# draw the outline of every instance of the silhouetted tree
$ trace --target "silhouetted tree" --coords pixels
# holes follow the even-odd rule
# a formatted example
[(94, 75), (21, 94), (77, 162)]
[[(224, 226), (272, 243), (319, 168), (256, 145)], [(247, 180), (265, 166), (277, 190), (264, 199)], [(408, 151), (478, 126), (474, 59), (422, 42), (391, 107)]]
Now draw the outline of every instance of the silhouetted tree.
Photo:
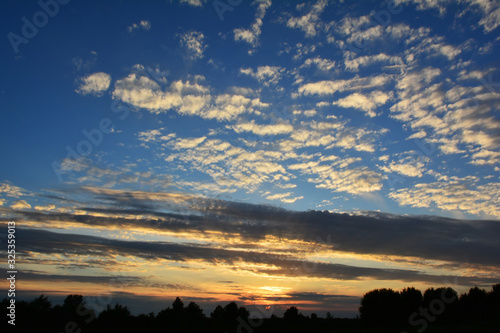
[(293, 306), (289, 308), (284, 312), (284, 317), (285, 321), (296, 321), (298, 320), (300, 315), (299, 314), (298, 308), (294, 306)]
[(460, 314), (461, 318), (467, 321), (472, 322), (488, 319), (488, 310), (487, 306), (488, 302), (488, 296), (485, 290), (479, 288), (476, 286), (469, 290), (469, 292), (460, 296)]
[(326, 319), (329, 320), (333, 319), (333, 315), (329, 312), (327, 312), (326, 315)]
[(423, 305), (423, 296), (420, 290), (418, 290), (413, 287), (409, 287), (403, 289), (400, 293), (405, 317), (408, 318), (415, 312), (417, 312), (419, 308)]
[(387, 289), (377, 289), (364, 294), (361, 302), (361, 306), (359, 309), (362, 321), (371, 326), (384, 327), (390, 327), (400, 325), (406, 323), (407, 319), (403, 310), (401, 295), (397, 292), (391, 289)]
[(488, 305), (490, 309), (490, 314), (491, 318), (496, 320), (500, 320), (500, 284), (497, 284), (492, 286), (492, 290), (488, 293)]
[(222, 308), (219, 304), (211, 314), (211, 317), (214, 321), (214, 325), (220, 329), (225, 330), (229, 332), (235, 332), (238, 326), (242, 322), (248, 322), (249, 312), (245, 307), (239, 307), (235, 302), (231, 302)]
[(133, 332), (132, 325), (133, 323), (131, 314), (129, 308), (120, 304), (116, 303), (114, 307), (112, 307), (108, 304), (105, 310), (100, 313), (98, 317), (97, 324), (98, 329), (102, 332)]
[(204, 319), (206, 317), (203, 313), (203, 311), (200, 307), (200, 306), (193, 302), (190, 302), (186, 308), (185, 311), (185, 316), (187, 320), (192, 321), (199, 321)]

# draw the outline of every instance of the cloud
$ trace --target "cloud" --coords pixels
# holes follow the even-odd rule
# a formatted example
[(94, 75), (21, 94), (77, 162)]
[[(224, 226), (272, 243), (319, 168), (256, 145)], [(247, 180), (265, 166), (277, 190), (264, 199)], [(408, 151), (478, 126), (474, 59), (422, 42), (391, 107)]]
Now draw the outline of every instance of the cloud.
[(291, 17), (287, 22), (287, 27), (299, 29), (305, 32), (305, 37), (313, 37), (317, 35), (318, 30), (322, 30), (322, 23), (319, 17), (324, 10), (328, 3), (324, 0), (320, 0), (315, 4), (310, 7), (310, 11), (306, 14), (300, 17)]
[(253, 121), (246, 123), (242, 123), (230, 126), (236, 133), (251, 132), (255, 134), (260, 136), (271, 135), (277, 135), (291, 133), (293, 130), (293, 126), (285, 123), (281, 124), (259, 125)]
[(282, 199), (288, 197), (293, 193), (291, 192), (286, 192), (288, 193), (275, 194), (267, 196), (266, 199), (271, 200), (277, 200)]
[(162, 135), (161, 130), (163, 129), (152, 129), (154, 130), (150, 130), (139, 132), (138, 135), (138, 139), (143, 142), (156, 142), (160, 139), (160, 135)]
[(99, 96), (109, 88), (111, 81), (111, 75), (101, 72), (97, 72), (89, 75), (85, 77), (80, 78), (81, 83), (79, 88), (75, 91), (80, 94), (84, 95), (91, 94)]
[(56, 209), (56, 206), (53, 204), (48, 204), (50, 205), (42, 206), (38, 205), (34, 207), (35, 210), (42, 211), (51, 211)]
[(392, 161), (391, 163), (386, 166), (381, 167), (381, 171), (382, 170), (389, 173), (393, 172), (409, 177), (422, 177), (425, 171), (425, 167), (424, 163), (417, 159), (406, 158), (396, 162)]
[[(491, 164), (496, 162), (495, 152), (500, 142), (500, 121), (493, 116), (493, 110), (500, 106), (500, 94), (489, 91), (485, 85), (480, 85), (479, 80), (472, 80), (472, 86), (463, 86), (450, 80), (445, 83), (441, 80), (443, 74), (440, 69), (428, 67), (415, 71), (409, 72), (397, 80), (396, 103), (390, 108), (392, 117), (407, 124), (421, 136), (425, 134), (426, 142), (435, 144), (439, 150), (445, 154), (464, 154), (468, 152), (467, 156), (473, 164)], [(482, 74), (474, 71), (468, 74), (460, 73), (458, 82), (476, 78)], [(481, 157), (482, 155), (491, 159)]]
[(379, 87), (383, 87), (391, 81), (391, 77), (387, 75), (376, 75), (378, 76), (364, 77), (361, 78), (357, 76), (351, 79), (345, 80), (327, 80), (301, 85), (298, 89), (299, 94), (308, 95), (330, 95), (337, 92), (357, 90), (361, 90)]
[(333, 60), (325, 59), (318, 57), (314, 57), (316, 58), (309, 58), (305, 60), (303, 65), (300, 67), (310, 67), (314, 65), (319, 69), (326, 72), (331, 70), (335, 68), (336, 62)]
[(251, 49), (248, 51), (249, 55), (253, 53), (258, 45), (261, 32), (261, 28), (263, 24), (263, 19), (265, 15), (267, 10), (272, 4), (271, 0), (258, 0), (253, 3), (259, 4), (255, 16), (255, 21), (252, 25), (250, 29), (241, 29), (243, 28), (234, 29), (234, 41), (244, 41), (251, 45)]
[(250, 68), (241, 68), (240, 71), (241, 74), (244, 74), (256, 79), (260, 82), (264, 84), (264, 86), (269, 86), (269, 84), (276, 84), (280, 80), (282, 72), (285, 70), (278, 66), (259, 66), (256, 71), (255, 71)]
[(195, 114), (208, 104), (210, 97), (208, 88), (203, 86), (196, 82), (178, 80), (171, 83), (168, 89), (163, 90), (157, 82), (148, 77), (132, 73), (128, 77), (116, 81), (113, 93), (113, 97), (137, 107), (146, 109), (153, 113), (157, 113), (164, 112), (171, 109), (175, 109), (181, 113), (190, 114)]
[(480, 25), (483, 26), (485, 33), (489, 33), (496, 29), (500, 24), (500, 5), (497, 1), (479, 0), (469, 0), (470, 4), (474, 4), (479, 6), (483, 12), (483, 18), (479, 22)]
[(460, 212), (489, 217), (500, 218), (500, 203), (498, 194), (500, 189), (500, 183), (488, 183), (481, 185), (476, 183), (477, 180), (472, 182), (461, 180), (450, 180), (440, 182), (415, 184), (412, 188), (403, 188), (389, 194), (389, 197), (397, 201), (401, 205), (406, 205), (414, 207), (426, 207), (424, 208), (436, 207), (445, 211)]
[(419, 10), (437, 9), (439, 11), (440, 15), (443, 15), (446, 11), (446, 4), (450, 2), (447, 0), (435, 0), (431, 1), (427, 0), (396, 0), (394, 4), (400, 4), (404, 3), (406, 4), (413, 3), (418, 7), (415, 7)]
[[(500, 24), (500, 5), (498, 2), (489, 0), (467, 0), (463, 1), (471, 7), (477, 6), (481, 10), (482, 17), (479, 21), (479, 25), (483, 27), (485, 33), (489, 33), (496, 29)], [(415, 7), (419, 10), (437, 9), (442, 16), (447, 10), (447, 5), (452, 4), (453, 2), (444, 0), (438, 1), (416, 0), (397, 0), (396, 4), (397, 3), (405, 3), (407, 4), (412, 3), (418, 5)]]
[(196, 7), (202, 7), (203, 5), (207, 0), (180, 0), (180, 3), (183, 4), (185, 3), (191, 6)]
[[(250, 151), (240, 146), (235, 146), (228, 142), (218, 139), (207, 139), (194, 147), (182, 149), (169, 155), (168, 160), (171, 165), (179, 165), (179, 167), (186, 168), (199, 171), (207, 175), (212, 179), (212, 183), (208, 183), (208, 186), (187, 182), (186, 185), (190, 184), (195, 185), (197, 189), (201, 189), (205, 190), (209, 189), (224, 192), (232, 192), (243, 189), (252, 192), (256, 191), (263, 183), (273, 183), (281, 181), (289, 182), (291, 176), (281, 164), (280, 160), (283, 154), (278, 151), (270, 151), (262, 150)], [(261, 127), (256, 130), (264, 131)]]
[(356, 54), (354, 52), (346, 51), (344, 54), (344, 64), (346, 70), (358, 71), (360, 67), (366, 67), (372, 64), (380, 62), (389, 64), (402, 66), (404, 64), (402, 59), (398, 56), (390, 56), (384, 53), (381, 53), (376, 55), (366, 56), (362, 56), (356, 57)]
[(356, 93), (352, 94), (333, 102), (333, 106), (334, 105), (340, 106), (346, 108), (352, 108), (359, 109), (365, 112), (367, 116), (371, 117), (375, 117), (377, 114), (373, 111), (380, 106), (385, 104), (391, 97), (387, 94), (381, 91), (375, 91), (369, 94), (364, 94)]
[(7, 183), (0, 183), (0, 193), (10, 197), (19, 198), (20, 196), (27, 195), (27, 191), (17, 186), (12, 185)]
[(117, 80), (112, 96), (115, 98), (139, 108), (145, 109), (152, 113), (158, 114), (170, 110), (176, 111), (180, 114), (185, 115), (199, 116), (205, 119), (215, 119), (219, 121), (226, 121), (233, 120), (243, 113), (254, 113), (261, 109), (269, 106), (269, 104), (261, 102), (259, 98), (251, 98), (238, 94), (222, 94), (214, 96), (210, 95), (210, 87), (202, 84), (204, 77), (196, 76), (191, 79), (186, 81), (181, 80), (173, 81), (167, 88), (163, 87), (164, 83), (154, 80), (147, 75), (140, 73), (131, 73), (125, 79)]
[(193, 138), (179, 139), (172, 141), (173, 147), (173, 149), (177, 150), (184, 149), (188, 149), (197, 147), (200, 144), (204, 142), (207, 137), (205, 136), (203, 137), (197, 138)]
[(220, 94), (215, 99), (215, 103), (205, 110), (200, 114), (203, 118), (214, 119), (221, 121), (227, 121), (236, 119), (239, 116), (244, 113), (253, 113), (262, 108), (267, 108), (269, 104), (261, 102), (259, 98), (249, 98), (245, 96), (237, 94)]
[(203, 33), (196, 31), (191, 31), (180, 35), (179, 37), (182, 46), (186, 49), (188, 57), (192, 60), (197, 60), (203, 58), (203, 53), (207, 46), (204, 41), (205, 37)]
[(18, 210), (27, 209), (31, 208), (31, 205), (29, 204), (24, 200), (17, 200), (19, 201), (15, 201), (10, 207), (13, 209)]
[[(470, 221), (427, 216), (403, 216), (371, 212), (359, 214), (344, 214), (313, 211), (292, 211), (267, 205), (255, 205), (174, 193), (114, 190), (98, 188), (83, 188), (72, 193), (76, 196), (86, 193), (94, 194), (95, 198), (89, 198), (87, 204), (95, 204), (96, 208), (81, 206), (88, 214), (27, 211), (19, 211), (20, 220), (26, 220), (24, 229), (19, 230), (19, 236), (26, 240), (26, 247), (22, 250), (45, 254), (71, 254), (90, 255), (94, 258), (105, 257), (109, 258), (117, 253), (152, 260), (164, 260), (188, 263), (192, 260), (202, 261), (216, 265), (220, 263), (234, 265), (238, 262), (247, 263), (234, 268), (252, 271), (257, 274), (318, 277), (330, 279), (347, 280), (370, 278), (409, 281), (423, 281), (436, 283), (449, 277), (429, 274), (425, 259), (431, 262), (442, 261), (462, 270), (461, 282), (465, 284), (475, 281), (490, 282), (487, 274), (480, 278), (472, 274), (482, 267), (500, 267), (500, 262), (497, 254), (500, 246), (495, 238), (500, 230), (497, 221)], [(153, 233), (168, 232), (180, 235), (188, 233), (198, 241), (189, 243), (175, 243), (159, 241), (125, 241), (104, 236), (97, 237), (71, 233), (71, 228), (85, 227), (123, 231), (148, 230)], [(303, 258), (319, 251), (323, 253), (363, 254), (363, 261), (380, 260), (398, 262), (413, 258), (420, 263), (404, 269), (376, 268), (370, 264), (346, 265), (308, 260)], [(69, 229), (63, 233), (30, 228), (30, 223), (45, 222), (45, 229), (52, 225)], [(283, 252), (282, 242), (270, 242), (271, 239), (282, 239), (287, 243), (293, 242), (296, 246)], [(270, 196), (274, 200), (290, 198), (291, 192)], [(238, 243), (230, 243), (226, 235), (238, 238)], [(465, 267), (477, 267), (472, 271), (466, 271)], [(498, 190), (498, 185), (490, 191)], [(248, 263), (261, 264), (255, 266)]]
[(142, 20), (138, 23), (133, 23), (132, 25), (127, 27), (128, 32), (130, 33), (134, 31), (139, 29), (143, 30), (147, 30), (146, 31), (151, 29), (151, 25), (150, 21), (146, 20)]
[(321, 163), (318, 161), (312, 161), (305, 164), (291, 164), (288, 168), (292, 170), (298, 170), (303, 174), (308, 174), (313, 176), (307, 179), (308, 182), (315, 183), (317, 188), (322, 188), (329, 189), (335, 192), (344, 192), (352, 194), (360, 194), (372, 192), (380, 190), (382, 187), (383, 176), (380, 174), (366, 167), (361, 167), (347, 168), (350, 164), (358, 162), (360, 159), (351, 158), (328, 163)]

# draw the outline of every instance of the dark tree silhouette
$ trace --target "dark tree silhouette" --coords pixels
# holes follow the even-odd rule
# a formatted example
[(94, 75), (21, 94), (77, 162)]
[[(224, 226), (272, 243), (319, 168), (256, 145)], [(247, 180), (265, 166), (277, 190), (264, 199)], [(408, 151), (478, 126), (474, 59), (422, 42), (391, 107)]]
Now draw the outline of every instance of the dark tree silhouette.
[(420, 290), (418, 290), (413, 287), (409, 287), (403, 289), (400, 293), (405, 317), (408, 318), (415, 312), (417, 312), (419, 308), (423, 305), (423, 296)]
[(114, 307), (112, 307), (108, 304), (105, 310), (100, 313), (96, 322), (96, 326), (100, 332), (131, 332), (133, 323), (132, 317), (129, 308), (120, 304), (116, 303)]
[(211, 317), (214, 321), (214, 325), (219, 329), (224, 330), (228, 332), (236, 332), (238, 325), (248, 322), (249, 312), (245, 307), (239, 307), (235, 302), (231, 302), (224, 307), (222, 307), (219, 304), (211, 314)]
[(500, 320), (500, 284), (497, 284), (492, 286), (492, 290), (488, 293), (488, 305), (490, 309), (490, 315), (493, 319)]
[(296, 321), (303, 315), (299, 314), (298, 308), (294, 306), (293, 306), (289, 308), (284, 312), (284, 317), (285, 321)]
[(361, 306), (359, 309), (362, 321), (371, 326), (382, 327), (391, 327), (403, 324), (407, 319), (404, 312), (402, 299), (399, 293), (391, 289), (387, 289), (377, 289), (369, 292), (364, 295), (361, 302)]
[[(63, 304), (53, 306), (47, 297), (42, 295), (29, 302), (20, 300), (16, 302), (16, 311), (19, 315), (16, 325), (16, 331), (25, 333), (38, 332), (82, 332), (105, 333), (111, 332), (130, 333), (134, 332), (211, 333), (224, 333), (247, 332), (259, 333), (272, 332), (296, 333), (303, 332), (413, 332), (429, 328), (429, 332), (445, 331), (474, 332), (496, 332), (500, 323), (500, 284), (495, 284), (489, 292), (475, 286), (459, 297), (452, 288), (429, 288), (423, 294), (411, 286), (399, 292), (389, 289), (376, 289), (365, 294), (361, 300), (360, 314), (362, 321), (358, 319), (335, 318), (328, 312), (326, 318), (320, 318), (313, 312), (310, 317), (304, 316), (295, 305), (287, 309), (282, 318), (274, 314), (269, 318), (256, 321), (249, 320), (249, 311), (232, 301), (224, 306), (218, 305), (207, 319), (199, 305), (191, 301), (186, 307), (178, 296), (170, 307), (162, 310), (156, 315), (152, 313), (133, 316), (128, 307), (119, 304), (109, 305), (96, 317), (92, 309), (87, 308), (84, 297), (80, 295), (70, 295), (65, 298)], [(2, 300), (0, 314), (6, 318), (10, 302), (7, 298)], [(5, 319), (0, 326), (0, 332), (10, 332), (12, 328)], [(409, 321), (411, 315), (414, 319)]]
[(488, 308), (488, 296), (486, 291), (475, 286), (469, 290), (469, 292), (460, 296), (460, 314), (461, 318), (467, 321), (471, 322), (484, 320), (488, 318), (489, 309)]

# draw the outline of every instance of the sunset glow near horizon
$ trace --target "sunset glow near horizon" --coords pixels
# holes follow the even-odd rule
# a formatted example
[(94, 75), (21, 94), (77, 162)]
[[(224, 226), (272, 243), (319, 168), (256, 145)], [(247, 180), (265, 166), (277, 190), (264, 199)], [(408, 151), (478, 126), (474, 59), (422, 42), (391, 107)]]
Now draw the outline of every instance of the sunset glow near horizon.
[(0, 89), (1, 126), (0, 207), (3, 235), (10, 220), (16, 222), (19, 297), (33, 298), (43, 293), (57, 300), (71, 293), (100, 298), (100, 304), (121, 302), (135, 313), (159, 312), (177, 297), (200, 304), (208, 316), (216, 305), (234, 301), (268, 317), (294, 305), (307, 314), (356, 316), (362, 294), (376, 288), (432, 287), (451, 286), (460, 293), (475, 285), (488, 289), (500, 280), (500, 180), (500, 60), (500, 3), (486, 0), (440, 1), (409, 0), (344, 2), (340, 1), (276, 1), (182, 0), (141, 2), (127, 1), (4, 1), (1, 5), (3, 38)]

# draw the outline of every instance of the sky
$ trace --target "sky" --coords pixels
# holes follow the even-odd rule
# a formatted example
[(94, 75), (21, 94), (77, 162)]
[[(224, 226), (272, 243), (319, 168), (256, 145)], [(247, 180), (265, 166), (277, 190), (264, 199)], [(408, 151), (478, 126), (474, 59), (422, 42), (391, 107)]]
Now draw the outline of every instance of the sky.
[(57, 0), (27, 1), (1, 1), (0, 123), (0, 215), (3, 254), (8, 221), (16, 221), (20, 297), (33, 297), (43, 293), (56, 299), (75, 292), (94, 298), (96, 310), (106, 303), (122, 302), (136, 313), (162, 310), (176, 298), (198, 302), (208, 315), (216, 305), (234, 301), (262, 314), (280, 314), (291, 305), (307, 313), (355, 316), (362, 295), (370, 289), (451, 286), (461, 293), (475, 285), (486, 288), (499, 281), (500, 155), (500, 2), (483, 0), (310, 1), (240, 0), (102, 1)]

